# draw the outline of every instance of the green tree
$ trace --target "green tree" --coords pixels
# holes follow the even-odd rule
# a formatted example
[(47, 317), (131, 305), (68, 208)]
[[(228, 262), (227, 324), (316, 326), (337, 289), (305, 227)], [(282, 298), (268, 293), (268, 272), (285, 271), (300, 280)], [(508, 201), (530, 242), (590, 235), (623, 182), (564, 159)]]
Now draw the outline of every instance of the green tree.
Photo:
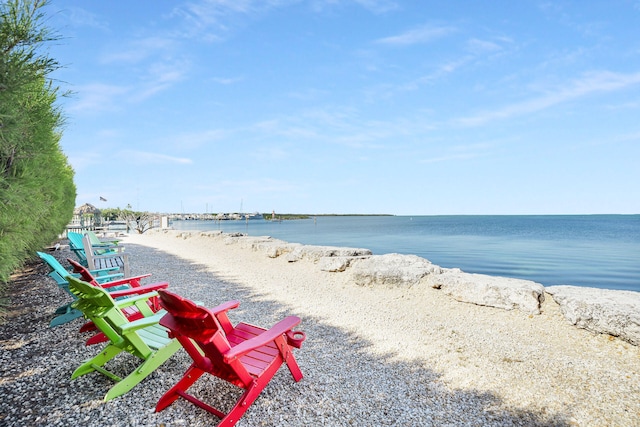
[(76, 193), (73, 171), (59, 145), (64, 116), (56, 105), (60, 90), (48, 77), (50, 73), (58, 68), (58, 63), (42, 51), (43, 45), (58, 38), (42, 24), (44, 17), (43, 7), (47, 5), (47, 0), (0, 0), (0, 279), (0, 283), (8, 280), (10, 274), (22, 265), (25, 260), (33, 257), (35, 251), (51, 243), (62, 232), (72, 217)]
[(152, 228), (154, 217), (154, 215), (148, 212), (133, 211), (128, 209), (125, 209), (120, 211), (120, 217), (127, 222), (127, 228), (131, 223), (135, 224), (134, 228), (138, 234), (142, 234)]

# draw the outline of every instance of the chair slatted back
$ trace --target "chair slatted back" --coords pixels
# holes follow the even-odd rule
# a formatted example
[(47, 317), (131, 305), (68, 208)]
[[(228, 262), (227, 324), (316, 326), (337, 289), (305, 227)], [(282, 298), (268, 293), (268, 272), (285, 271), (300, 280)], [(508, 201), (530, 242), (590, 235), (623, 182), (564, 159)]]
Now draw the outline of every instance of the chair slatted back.
[(82, 236), (82, 243), (84, 248), (84, 252), (87, 262), (88, 267), (91, 269), (96, 269), (117, 268), (121, 269), (126, 277), (130, 277), (129, 267), (126, 254), (113, 253), (98, 255), (95, 252), (89, 239), (88, 235)]
[(52, 255), (41, 252), (36, 252), (39, 257), (51, 268), (51, 272), (48, 274), (51, 278), (55, 280), (58, 285), (66, 289), (68, 285), (66, 278), (68, 275), (72, 274), (62, 266), (58, 260), (54, 257)]
[(87, 260), (82, 240), (84, 238), (81, 234), (74, 232), (68, 232), (67, 235), (69, 242), (70, 249), (71, 249), (79, 260), (82, 265), (87, 265)]
[(161, 319), (160, 324), (171, 330), (174, 335), (193, 359), (195, 364), (205, 371), (212, 373), (216, 376), (241, 387), (246, 387), (254, 378), (238, 360), (227, 363), (222, 356), (232, 348), (226, 336), (225, 325), (228, 331), (233, 330), (233, 326), (225, 313), (215, 314), (210, 310), (178, 295), (164, 290), (159, 292), (162, 306), (168, 313)]
[[(112, 344), (120, 348), (126, 348), (129, 352), (145, 359), (152, 351), (149, 345), (138, 332), (133, 332), (125, 334), (121, 332), (123, 326), (130, 322), (126, 316), (106, 290), (72, 277), (67, 277), (70, 291), (78, 298), (72, 306), (82, 311), (89, 319), (93, 321), (98, 329), (105, 334)], [(135, 304), (138, 310), (149, 315), (153, 315), (145, 301), (140, 304)]]

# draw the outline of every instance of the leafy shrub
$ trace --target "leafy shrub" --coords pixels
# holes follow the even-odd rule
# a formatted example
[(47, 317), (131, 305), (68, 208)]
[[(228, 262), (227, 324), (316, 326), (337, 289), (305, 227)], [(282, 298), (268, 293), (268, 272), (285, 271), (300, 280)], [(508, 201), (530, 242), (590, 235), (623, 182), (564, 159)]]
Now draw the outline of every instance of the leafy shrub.
[(0, 279), (0, 283), (8, 281), (10, 274), (43, 247), (52, 243), (72, 218), (76, 193), (73, 171), (59, 145), (63, 116), (56, 105), (59, 89), (46, 77), (58, 67), (57, 62), (38, 51), (43, 44), (56, 39), (41, 23), (45, 15), (40, 11), (47, 4), (47, 0), (11, 0), (0, 3)]

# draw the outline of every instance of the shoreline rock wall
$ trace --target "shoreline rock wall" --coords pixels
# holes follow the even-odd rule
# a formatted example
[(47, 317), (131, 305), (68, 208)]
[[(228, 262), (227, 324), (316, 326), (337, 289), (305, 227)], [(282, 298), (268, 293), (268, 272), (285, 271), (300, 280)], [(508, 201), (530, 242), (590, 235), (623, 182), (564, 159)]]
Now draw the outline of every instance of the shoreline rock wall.
[(239, 245), (244, 248), (263, 253), (270, 258), (284, 257), (288, 262), (308, 261), (318, 266), (321, 270), (338, 274), (349, 274), (355, 284), (365, 287), (381, 286), (396, 287), (427, 286), (440, 290), (457, 301), (507, 310), (518, 310), (531, 315), (540, 314), (541, 305), (545, 300), (545, 293), (549, 294), (558, 305), (567, 321), (579, 328), (598, 333), (616, 336), (636, 346), (640, 345), (640, 292), (601, 289), (562, 285), (545, 287), (533, 281), (504, 277), (467, 273), (460, 270), (443, 268), (415, 255), (390, 254), (374, 255), (369, 249), (326, 246), (319, 246), (291, 243), (265, 236), (249, 236), (242, 233), (204, 232), (187, 232), (153, 229), (147, 233), (171, 233), (180, 238), (186, 239), (194, 235), (222, 239), (227, 244)]

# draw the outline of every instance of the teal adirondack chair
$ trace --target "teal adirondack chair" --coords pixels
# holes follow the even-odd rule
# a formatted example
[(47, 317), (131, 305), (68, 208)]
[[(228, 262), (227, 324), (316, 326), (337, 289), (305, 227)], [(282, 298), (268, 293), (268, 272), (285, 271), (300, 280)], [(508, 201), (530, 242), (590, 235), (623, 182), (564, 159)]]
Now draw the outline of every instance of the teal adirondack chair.
[[(49, 275), (61, 289), (69, 294), (75, 299), (75, 296), (70, 292), (66, 278), (67, 276), (71, 275), (75, 277), (81, 277), (79, 273), (70, 272), (63, 267), (56, 258), (49, 254), (41, 252), (36, 253), (51, 269)], [(70, 307), (73, 301), (56, 308), (55, 317), (49, 322), (49, 327), (55, 327), (69, 322), (82, 316), (81, 312)], [(118, 273), (118, 268), (109, 268), (100, 270), (89, 270), (89, 272), (99, 284), (110, 282), (123, 277), (123, 273)]]
[(79, 233), (72, 232), (68, 232), (67, 237), (69, 241), (69, 245), (71, 250), (75, 255), (79, 261), (82, 265), (87, 266), (87, 261), (82, 240), (83, 236)]
[[(107, 401), (126, 393), (150, 374), (176, 352), (181, 346), (177, 340), (169, 337), (167, 329), (157, 323), (167, 312), (161, 311), (154, 313), (146, 302), (149, 298), (158, 296), (157, 291), (120, 300), (115, 300), (104, 290), (68, 275), (69, 289), (77, 296), (78, 300), (73, 303), (73, 307), (82, 311), (108, 338), (110, 343), (96, 356), (83, 362), (73, 373), (71, 379), (96, 371), (117, 382), (106, 394), (104, 400)], [(105, 365), (122, 352), (127, 352), (141, 359), (142, 363), (126, 377), (122, 378), (106, 369)], [(131, 322), (123, 313), (122, 308), (135, 306), (145, 317)]]
[[(89, 237), (93, 251), (93, 255), (101, 255), (118, 254), (124, 251), (124, 247), (112, 244), (112, 243), (101, 242), (93, 232), (84, 234)], [(82, 265), (88, 266), (87, 254), (85, 253), (86, 245), (83, 241), (84, 235), (76, 232), (68, 232), (67, 236), (70, 248), (74, 253)], [(96, 241), (94, 244), (94, 238)]]

